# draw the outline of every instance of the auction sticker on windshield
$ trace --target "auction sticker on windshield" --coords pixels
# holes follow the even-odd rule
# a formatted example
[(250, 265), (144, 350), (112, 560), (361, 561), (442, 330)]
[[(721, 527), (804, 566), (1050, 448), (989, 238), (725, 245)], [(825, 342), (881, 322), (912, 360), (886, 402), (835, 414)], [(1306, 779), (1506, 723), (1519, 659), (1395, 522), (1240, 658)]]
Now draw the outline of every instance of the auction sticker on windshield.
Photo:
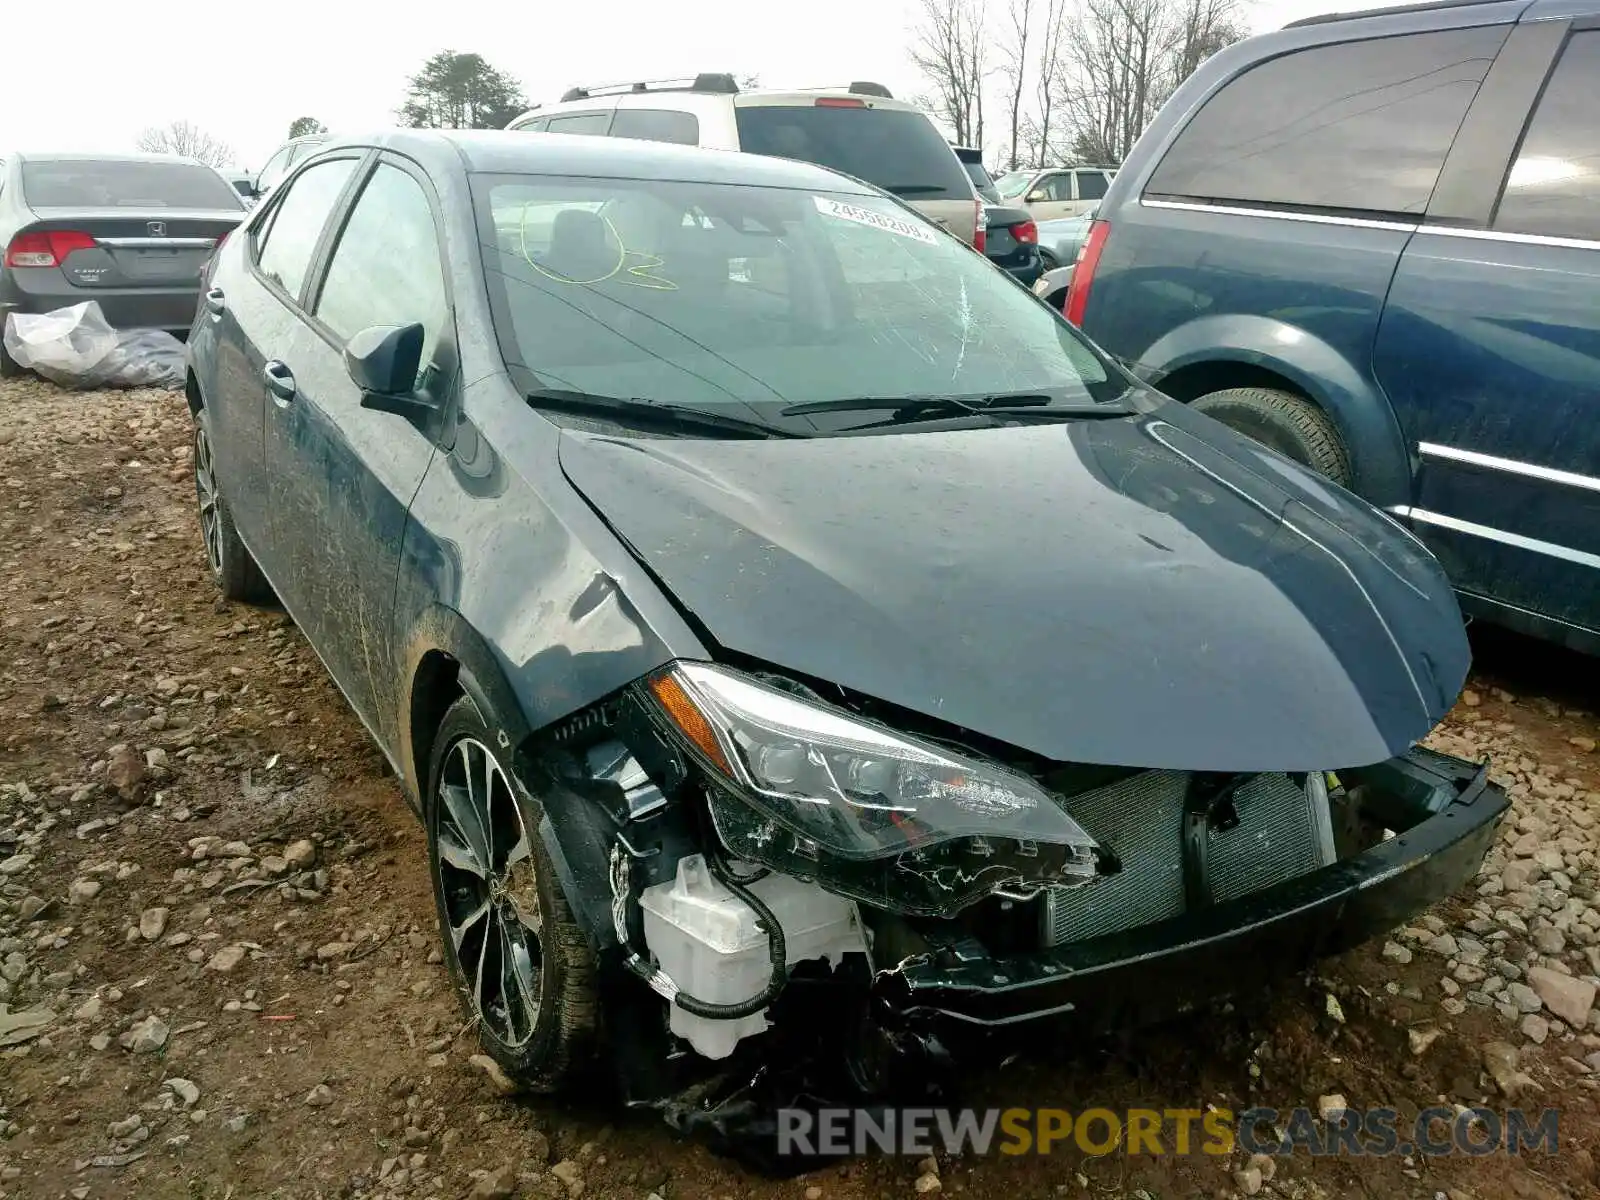
[(937, 236), (932, 229), (916, 221), (897, 218), (823, 196), (814, 196), (817, 211), (824, 215), (869, 226), (904, 237), (911, 238), (929, 244), (935, 244)]

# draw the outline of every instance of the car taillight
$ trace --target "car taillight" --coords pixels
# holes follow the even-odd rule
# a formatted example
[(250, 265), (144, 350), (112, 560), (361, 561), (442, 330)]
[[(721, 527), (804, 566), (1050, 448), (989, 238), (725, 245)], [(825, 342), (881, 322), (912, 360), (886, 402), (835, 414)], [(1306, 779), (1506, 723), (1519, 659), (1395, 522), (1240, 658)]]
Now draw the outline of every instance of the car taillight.
[(1081, 326), (1093, 277), (1100, 257), (1110, 232), (1109, 222), (1097, 220), (1091, 222), (1086, 238), (1079, 251), (1069, 284), (1064, 309), (1065, 318), (1076, 326)]
[(207, 255), (202, 265), (200, 275), (202, 283), (208, 286), (216, 265), (217, 257), (221, 250), (231, 231), (225, 231), (217, 236), (210, 251)]
[(1035, 222), (1028, 220), (1011, 227), (1012, 236), (1018, 243), (1027, 244), (1037, 244), (1038, 238), (1038, 230)]
[(980, 200), (975, 205), (975, 217), (973, 245), (976, 251), (981, 254), (986, 252), (987, 217), (983, 204)]
[(4, 265), (8, 267), (59, 267), (67, 256), (76, 250), (92, 248), (96, 245), (95, 239), (87, 233), (68, 230), (52, 230), (20, 233), (13, 238), (6, 250)]

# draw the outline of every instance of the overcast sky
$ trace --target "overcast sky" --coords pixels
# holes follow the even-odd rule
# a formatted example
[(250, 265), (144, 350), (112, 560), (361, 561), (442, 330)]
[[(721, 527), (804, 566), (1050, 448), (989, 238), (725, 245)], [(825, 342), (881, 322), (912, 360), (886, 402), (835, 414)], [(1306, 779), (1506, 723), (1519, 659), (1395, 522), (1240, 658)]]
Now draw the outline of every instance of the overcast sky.
[[(244, 22), (235, 7), (197, 0), (168, 0), (148, 9), (119, 0), (77, 0), (70, 8), (70, 48), (59, 53), (11, 52), (0, 66), (0, 155), (7, 149), (131, 151), (141, 128), (187, 118), (235, 149), (236, 165), (256, 169), (282, 140), (295, 116), (312, 115), (339, 133), (392, 125), (409, 76), (437, 50), (475, 51), (519, 80), (530, 100), (552, 99), (573, 83), (671, 77), (706, 70), (758, 75), (764, 86), (817, 86), (873, 78), (900, 96), (923, 90), (906, 53), (918, 0), (818, 0), (762, 10), (748, 0), (622, 0), (572, 7), (501, 0), (447, 0), (439, 5), (368, 4), (344, 0), (279, 0), (251, 6)], [(1253, 29), (1263, 32), (1316, 12), (1369, 6), (1381, 0), (1257, 0), (1250, 11)]]

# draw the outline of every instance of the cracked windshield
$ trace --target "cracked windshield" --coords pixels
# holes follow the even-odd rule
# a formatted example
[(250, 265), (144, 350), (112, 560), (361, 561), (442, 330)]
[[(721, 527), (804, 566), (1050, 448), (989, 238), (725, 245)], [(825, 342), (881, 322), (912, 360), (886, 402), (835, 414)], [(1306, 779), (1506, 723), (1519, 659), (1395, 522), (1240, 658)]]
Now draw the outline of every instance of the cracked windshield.
[(486, 241), (498, 252), (489, 271), (497, 330), (507, 361), (543, 386), (701, 408), (756, 407), (768, 417), (790, 404), (866, 397), (915, 398), (1044, 392), (1065, 404), (1113, 401), (1126, 386), (1069, 326), (965, 246), (886, 197), (719, 184), (498, 177), (478, 180)]

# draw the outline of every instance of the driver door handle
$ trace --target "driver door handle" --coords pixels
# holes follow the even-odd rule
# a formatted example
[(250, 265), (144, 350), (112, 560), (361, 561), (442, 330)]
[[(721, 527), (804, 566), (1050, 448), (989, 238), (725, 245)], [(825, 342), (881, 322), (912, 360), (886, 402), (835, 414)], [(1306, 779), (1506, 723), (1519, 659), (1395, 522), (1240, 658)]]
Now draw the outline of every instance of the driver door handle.
[(293, 375), (286, 364), (278, 360), (271, 360), (266, 363), (263, 370), (263, 378), (267, 391), (281, 408), (292, 402), (296, 395), (296, 385)]

